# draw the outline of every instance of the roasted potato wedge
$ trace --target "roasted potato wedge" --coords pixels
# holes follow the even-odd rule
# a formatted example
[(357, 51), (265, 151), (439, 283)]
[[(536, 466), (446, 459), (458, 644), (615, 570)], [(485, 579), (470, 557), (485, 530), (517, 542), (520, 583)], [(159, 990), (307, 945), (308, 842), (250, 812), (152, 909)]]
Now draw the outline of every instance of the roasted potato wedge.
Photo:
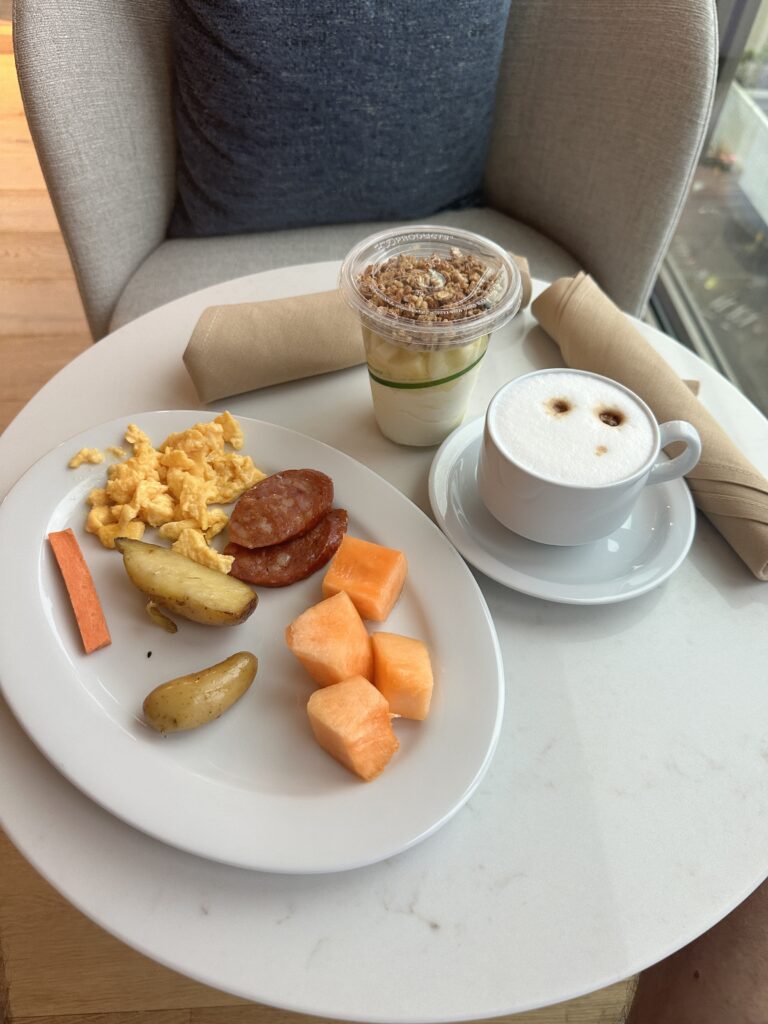
[(125, 568), (133, 583), (150, 598), (170, 612), (198, 623), (220, 626), (239, 624), (249, 617), (257, 606), (258, 596), (250, 586), (235, 578), (204, 566), (168, 548), (133, 539), (117, 538), (114, 545), (122, 553)]
[(145, 609), (152, 622), (167, 632), (172, 634), (177, 632), (177, 627), (176, 623), (163, 613), (160, 608), (151, 597), (147, 602)]
[(246, 651), (236, 653), (223, 661), (202, 670), (173, 679), (158, 686), (144, 700), (143, 709), (146, 720), (151, 727), (162, 733), (194, 729), (218, 718), (247, 691), (256, 675), (258, 663), (254, 655)]

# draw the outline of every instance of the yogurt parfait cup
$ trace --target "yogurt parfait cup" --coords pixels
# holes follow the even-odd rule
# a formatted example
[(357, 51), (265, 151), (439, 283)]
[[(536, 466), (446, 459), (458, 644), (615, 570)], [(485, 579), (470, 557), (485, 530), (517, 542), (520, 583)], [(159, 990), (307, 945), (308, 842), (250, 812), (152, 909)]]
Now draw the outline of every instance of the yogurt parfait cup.
[(478, 234), (441, 226), (421, 225), (386, 230), (367, 237), (351, 250), (342, 264), (339, 283), (341, 294), (360, 318), (369, 374), (375, 418), (382, 433), (395, 442), (416, 447), (440, 444), (462, 421), (492, 332), (504, 326), (519, 310), (523, 285), (517, 264), (504, 249)]

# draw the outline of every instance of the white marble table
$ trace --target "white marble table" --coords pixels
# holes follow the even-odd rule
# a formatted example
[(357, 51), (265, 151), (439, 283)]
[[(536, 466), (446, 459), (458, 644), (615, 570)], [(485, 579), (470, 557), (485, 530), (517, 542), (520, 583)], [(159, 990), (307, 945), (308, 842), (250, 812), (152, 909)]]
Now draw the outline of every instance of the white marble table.
[[(230, 868), (180, 852), (133, 830), (83, 796), (44, 759), (0, 701), (0, 814), (4, 828), (32, 864), (76, 906), (131, 946), (188, 975), (246, 998), (318, 1015), (386, 1022), (458, 1020), (507, 1013), (557, 1002), (612, 983), (663, 957), (714, 924), (764, 879), (768, 860), (768, 587), (756, 581), (705, 520), (699, 522), (691, 554), (676, 574), (657, 590), (626, 603), (600, 607), (557, 605), (526, 597), (476, 574), (496, 622), (507, 673), (507, 702), (501, 741), (490, 771), (469, 803), (436, 835), (404, 854), (374, 866), (336, 875), (286, 876)], [(268, 272), (207, 289), (168, 305), (123, 328), (76, 359), (39, 392), (0, 438), (0, 493), (5, 493), (32, 462), (68, 435), (117, 416), (155, 409), (200, 407), (179, 357), (204, 306), (319, 290), (335, 285), (336, 263)], [(216, 406), (307, 432), (367, 463), (425, 509), (431, 450), (403, 449), (383, 439), (372, 421), (365, 369), (359, 368), (237, 397)], [(644, 326), (645, 333), (680, 374), (702, 380), (701, 397), (763, 471), (768, 471), (768, 423), (731, 385), (677, 344)], [(493, 339), (473, 401), (478, 416), (500, 382), (523, 371), (557, 362), (557, 351), (526, 312)]]

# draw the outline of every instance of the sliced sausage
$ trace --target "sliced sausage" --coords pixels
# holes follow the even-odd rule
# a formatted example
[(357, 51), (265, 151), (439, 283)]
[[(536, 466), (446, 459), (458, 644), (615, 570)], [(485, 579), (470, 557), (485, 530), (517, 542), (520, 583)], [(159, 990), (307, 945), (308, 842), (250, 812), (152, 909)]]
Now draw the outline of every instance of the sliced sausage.
[(333, 501), (333, 481), (325, 474), (313, 469), (283, 470), (265, 478), (245, 492), (238, 500), (233, 510), (229, 525), (229, 541), (247, 548), (259, 548), (280, 543), (311, 530), (330, 509)]
[(328, 562), (340, 545), (347, 528), (348, 520), (347, 512), (342, 509), (332, 509), (308, 532), (279, 544), (255, 549), (249, 549), (233, 543), (228, 544), (223, 553), (236, 557), (229, 574), (257, 586), (282, 587), (307, 578)]

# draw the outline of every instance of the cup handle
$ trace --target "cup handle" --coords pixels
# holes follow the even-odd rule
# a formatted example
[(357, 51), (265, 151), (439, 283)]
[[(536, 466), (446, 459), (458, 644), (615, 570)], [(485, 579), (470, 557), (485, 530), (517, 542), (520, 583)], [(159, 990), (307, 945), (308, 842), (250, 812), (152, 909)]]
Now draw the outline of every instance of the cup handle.
[(648, 485), (662, 483), (686, 475), (698, 463), (702, 449), (700, 437), (695, 427), (686, 421), (677, 420), (664, 423), (660, 425), (660, 449), (674, 442), (682, 442), (686, 444), (686, 448), (681, 453), (671, 460), (661, 460), (656, 462), (651, 471), (647, 480)]

